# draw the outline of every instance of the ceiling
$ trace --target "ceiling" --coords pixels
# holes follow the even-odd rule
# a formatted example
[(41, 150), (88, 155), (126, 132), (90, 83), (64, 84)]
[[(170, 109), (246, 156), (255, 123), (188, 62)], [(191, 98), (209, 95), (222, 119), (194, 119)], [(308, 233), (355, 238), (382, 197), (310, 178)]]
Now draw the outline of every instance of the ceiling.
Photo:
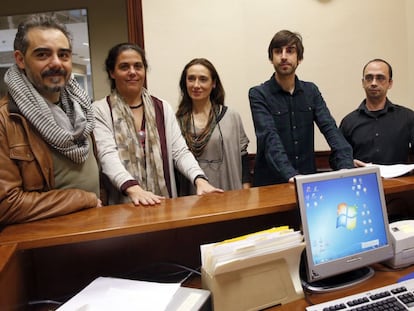
[[(80, 9), (76, 10), (71, 10), (47, 13), (54, 15), (67, 26), (73, 37), (73, 63), (89, 67), (90, 61), (89, 42), (87, 20), (87, 13), (86, 9)], [(0, 67), (9, 67), (14, 63), (13, 50), (13, 44), (18, 24), (28, 16), (26, 15), (16, 15), (12, 16), (0, 16)]]

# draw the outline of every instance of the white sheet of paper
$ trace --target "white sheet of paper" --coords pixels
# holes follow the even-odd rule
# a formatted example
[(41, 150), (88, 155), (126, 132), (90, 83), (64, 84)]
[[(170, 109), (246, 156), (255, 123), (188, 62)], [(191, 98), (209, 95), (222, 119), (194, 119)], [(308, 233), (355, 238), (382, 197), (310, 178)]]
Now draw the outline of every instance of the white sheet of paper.
[(391, 178), (395, 177), (402, 176), (414, 170), (414, 164), (405, 164), (385, 165), (374, 164), (370, 164), (368, 165), (378, 166), (380, 170), (380, 173), (383, 178)]
[(126, 311), (133, 310), (164, 311), (167, 307), (176, 292), (180, 288), (180, 283), (161, 283), (131, 280), (105, 277), (99, 277), (91, 283), (80, 292), (56, 310), (59, 311), (102, 311), (122, 310)]

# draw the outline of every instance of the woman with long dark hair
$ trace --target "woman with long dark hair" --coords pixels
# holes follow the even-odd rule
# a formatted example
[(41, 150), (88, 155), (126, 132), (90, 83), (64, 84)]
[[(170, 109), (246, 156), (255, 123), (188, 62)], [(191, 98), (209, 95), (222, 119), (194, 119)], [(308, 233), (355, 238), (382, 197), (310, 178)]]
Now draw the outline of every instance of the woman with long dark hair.
[[(185, 66), (180, 78), (181, 100), (176, 115), (187, 144), (205, 173), (211, 184), (224, 190), (232, 190), (250, 187), (250, 180), (248, 164), (248, 155), (247, 148), (249, 141), (245, 133), (239, 113), (224, 105), (225, 92), (216, 69), (210, 61), (204, 58), (197, 58), (192, 60)], [(182, 177), (179, 183), (179, 195), (195, 194), (195, 188)]]

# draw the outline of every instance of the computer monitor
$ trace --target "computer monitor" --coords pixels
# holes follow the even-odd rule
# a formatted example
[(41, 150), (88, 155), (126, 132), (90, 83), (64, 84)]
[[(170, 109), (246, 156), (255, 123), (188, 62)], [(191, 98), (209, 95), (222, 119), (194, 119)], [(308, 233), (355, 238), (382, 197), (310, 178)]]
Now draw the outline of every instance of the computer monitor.
[(315, 292), (330, 291), (346, 287), (361, 282), (374, 274), (373, 270), (369, 265), (374, 263), (381, 262), (393, 256), (393, 251), (390, 238), (387, 213), (380, 171), (376, 166), (350, 169), (299, 176), (295, 177), (295, 185), (297, 200), (300, 210), (302, 228), (306, 246), (302, 257), (301, 270), (302, 285), (306, 290)]

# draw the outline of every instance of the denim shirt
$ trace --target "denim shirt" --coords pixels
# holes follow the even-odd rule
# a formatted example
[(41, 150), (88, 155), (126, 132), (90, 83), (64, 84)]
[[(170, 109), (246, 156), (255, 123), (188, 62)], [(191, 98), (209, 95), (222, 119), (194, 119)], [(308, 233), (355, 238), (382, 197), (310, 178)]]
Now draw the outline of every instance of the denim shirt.
[(316, 168), (314, 148), (314, 121), (326, 139), (331, 149), (330, 164), (333, 169), (353, 168), (352, 148), (344, 138), (331, 115), (321, 94), (314, 83), (301, 81), (295, 76), (295, 88), (293, 94), (283, 90), (273, 75), (270, 79), (261, 85), (253, 87), (249, 90), (249, 99), (257, 141), (257, 150), (254, 173), (253, 186), (259, 186), (286, 182), (292, 177), (298, 174), (308, 174), (316, 172)]

